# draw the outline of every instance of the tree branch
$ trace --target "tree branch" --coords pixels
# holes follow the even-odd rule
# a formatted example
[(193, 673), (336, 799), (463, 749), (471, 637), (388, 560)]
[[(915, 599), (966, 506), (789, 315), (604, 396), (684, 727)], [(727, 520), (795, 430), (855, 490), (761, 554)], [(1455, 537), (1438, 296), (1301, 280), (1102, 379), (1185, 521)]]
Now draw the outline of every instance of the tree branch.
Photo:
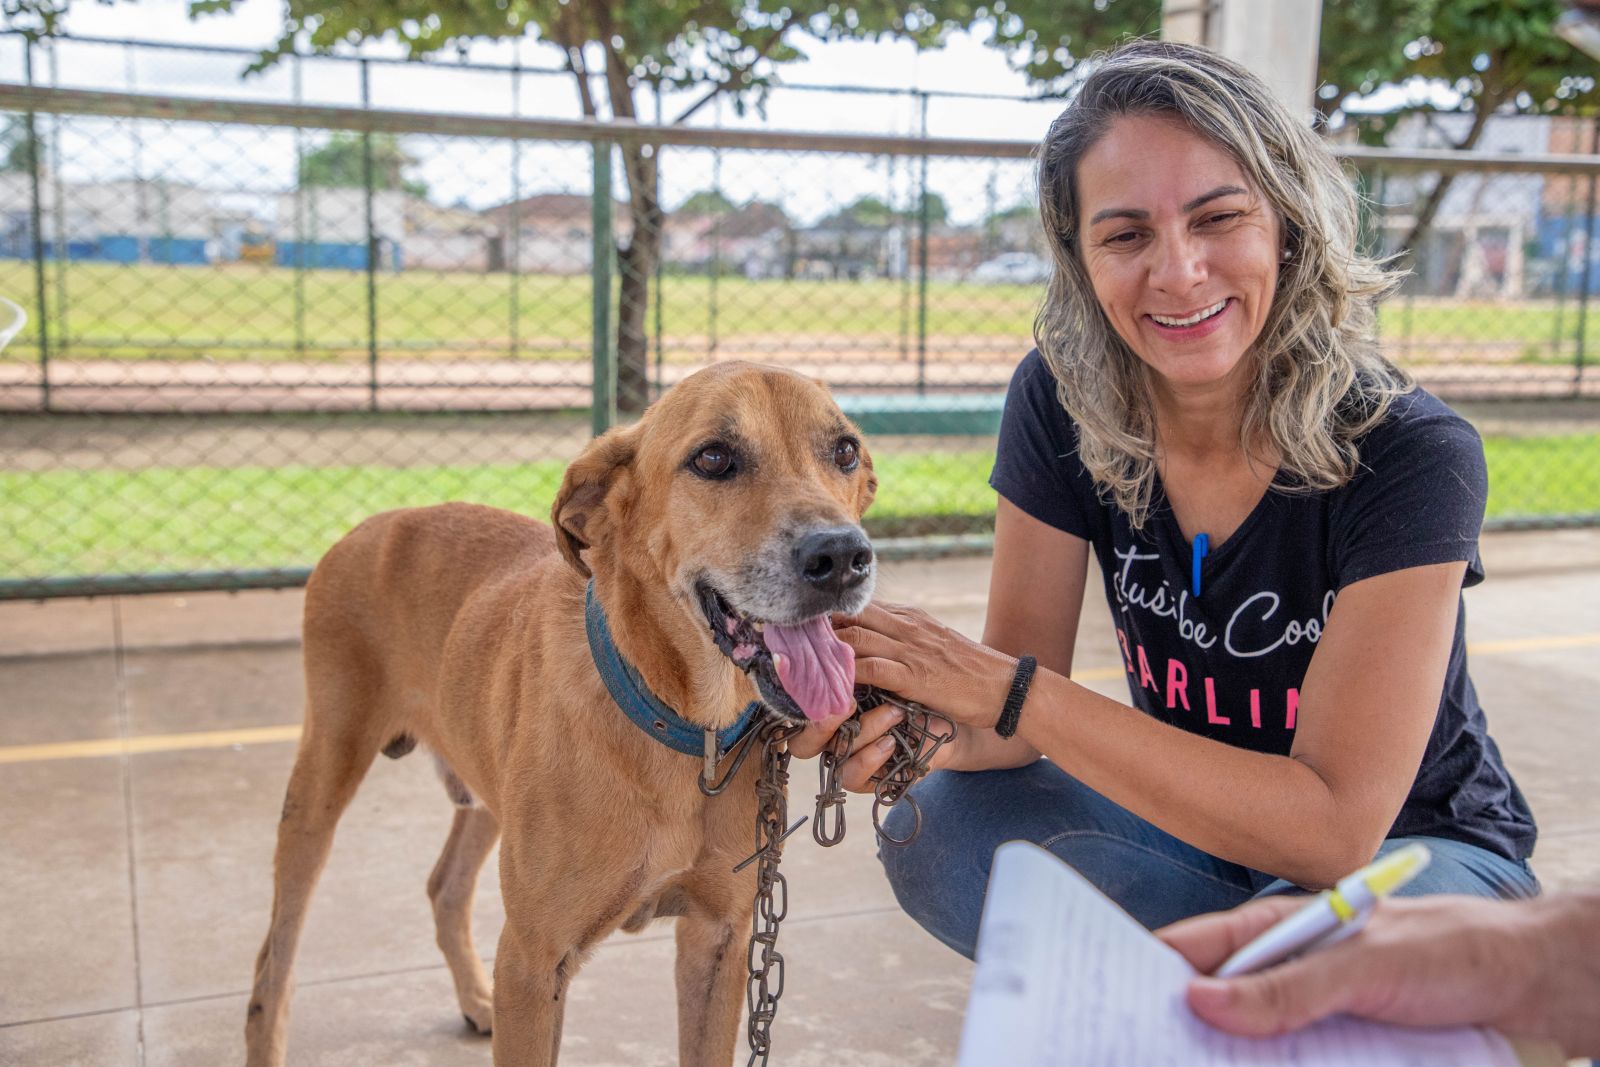
[(583, 35), (573, 32), (571, 9), (564, 7), (560, 13), (558, 26), (559, 38), (553, 42), (563, 49), (568, 69), (576, 79), (582, 110), (586, 118), (593, 119), (597, 117), (595, 102), (589, 84), (589, 73), (582, 51)]
[[(788, 18), (776, 28), (766, 41), (757, 51), (756, 55), (746, 69), (753, 67), (755, 63), (766, 57), (779, 42), (788, 29), (800, 21), (800, 13), (792, 11)], [(702, 107), (728, 88), (731, 84), (729, 80), (722, 80), (713, 85), (707, 93), (672, 120), (671, 125), (681, 124)]]

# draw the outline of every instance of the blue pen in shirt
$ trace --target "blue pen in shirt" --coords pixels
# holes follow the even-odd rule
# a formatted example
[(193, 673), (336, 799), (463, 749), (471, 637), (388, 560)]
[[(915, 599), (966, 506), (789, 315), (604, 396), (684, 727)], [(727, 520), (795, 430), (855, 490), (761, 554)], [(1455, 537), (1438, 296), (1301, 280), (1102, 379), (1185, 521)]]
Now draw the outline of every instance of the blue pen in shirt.
[(1209, 539), (1208, 534), (1201, 532), (1196, 535), (1193, 542), (1192, 559), (1191, 595), (1198, 598), (1201, 592), (1201, 574), (1202, 562), (1209, 551)]

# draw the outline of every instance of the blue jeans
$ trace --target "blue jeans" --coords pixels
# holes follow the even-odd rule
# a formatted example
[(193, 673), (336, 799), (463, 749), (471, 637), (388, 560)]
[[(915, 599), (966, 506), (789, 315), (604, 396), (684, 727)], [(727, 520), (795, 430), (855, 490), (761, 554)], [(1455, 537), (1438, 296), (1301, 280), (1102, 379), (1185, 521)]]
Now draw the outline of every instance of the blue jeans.
[[(911, 790), (924, 812), (918, 839), (908, 846), (880, 845), (879, 856), (900, 904), (908, 914), (943, 943), (972, 958), (993, 853), (1000, 844), (1019, 839), (1036, 843), (1061, 858), (1151, 930), (1197, 914), (1232, 908), (1258, 895), (1299, 891), (1292, 883), (1221, 859), (1177, 839), (1098, 794), (1050, 762), (1042, 759), (1028, 766), (1004, 771), (934, 773)], [(1433, 862), (1397, 894), (1405, 896), (1451, 893), (1504, 898), (1531, 897), (1540, 889), (1528, 865), (1463, 842), (1431, 837), (1388, 839), (1379, 854), (1420, 839), (1430, 847)], [(899, 803), (885, 818), (885, 829), (893, 837), (904, 838), (912, 828), (909, 806)]]

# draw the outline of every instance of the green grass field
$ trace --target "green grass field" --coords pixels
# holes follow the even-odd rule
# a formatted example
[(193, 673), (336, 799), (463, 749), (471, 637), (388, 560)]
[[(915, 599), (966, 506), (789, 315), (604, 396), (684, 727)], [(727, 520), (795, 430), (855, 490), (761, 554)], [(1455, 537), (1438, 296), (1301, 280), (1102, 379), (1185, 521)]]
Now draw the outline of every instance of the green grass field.
[[(0, 474), (0, 578), (308, 566), (339, 536), (367, 515), (392, 507), (468, 499), (540, 517), (547, 515), (565, 465), (558, 460), (530, 464), (408, 468), (375, 467), (175, 468), (134, 471), (53, 471)], [(986, 483), (993, 454), (982, 449), (937, 453), (884, 455), (875, 460), (882, 488), (867, 522), (875, 535), (982, 529), (992, 521), (993, 495)], [(1491, 437), (1485, 440), (1491, 482), (1490, 518), (1600, 514), (1600, 434), (1534, 438)], [(1549, 480), (1550, 471), (1584, 472), (1586, 481), (1558, 483)]]
[[(298, 283), (292, 269), (235, 265), (219, 268), (73, 263), (45, 268), (51, 307), (65, 291), (65, 331), (55, 309), (50, 329), (58, 358), (160, 358), (226, 360), (339, 359), (366, 352), (367, 278), (361, 271), (308, 271)], [(410, 271), (377, 275), (378, 344), (387, 353), (487, 359), (510, 351), (513, 283), (516, 287), (519, 351), (523, 357), (585, 359), (592, 326), (588, 276), (482, 274)], [(718, 279), (714, 302), (710, 278), (667, 276), (661, 290), (661, 327), (664, 340), (697, 348), (712, 332), (722, 338), (894, 338), (917, 329), (917, 286), (894, 280), (850, 282)], [(1536, 360), (1560, 336), (1571, 338), (1576, 326), (1576, 308), (1539, 300), (1515, 304), (1395, 300), (1381, 309), (1381, 329), (1392, 348), (1489, 345), (1514, 346)], [(1025, 346), (1041, 293), (1037, 287), (930, 282), (926, 329), (932, 337), (1014, 337)], [(33, 312), (37, 305), (33, 265), (0, 260), (0, 292)], [(30, 328), (13, 343), (13, 353), (30, 353), (36, 343)], [(297, 325), (296, 288), (304, 301)]]
[[(229, 360), (329, 359), (366, 351), (367, 281), (363, 272), (308, 271), (302, 284), (302, 324), (296, 324), (296, 280), (293, 270), (238, 265), (210, 268), (72, 263), (60, 271), (66, 294), (66, 331), (52, 321), (52, 343), (63, 358), (181, 358)], [(662, 284), (662, 332), (665, 339), (756, 337), (787, 334), (890, 338), (916, 326), (915, 294), (898, 281), (850, 282), (717, 280), (713, 326), (712, 281), (705, 277), (667, 276)], [(481, 359), (510, 350), (513, 279), (509, 275), (408, 271), (377, 276), (377, 332), (382, 350), (449, 357), (466, 351)], [(516, 279), (519, 342), (524, 355), (587, 360), (592, 318), (588, 276), (525, 275)], [(942, 336), (1016, 336), (1020, 346), (1028, 339), (1039, 293), (1029, 286), (929, 285), (928, 332)], [(0, 292), (33, 312), (37, 301), (32, 264), (0, 260)], [(37, 343), (32, 323), (13, 343), (14, 351), (29, 352)], [(47, 294), (57, 301), (57, 267), (47, 266)], [(304, 354), (296, 351), (297, 336), (308, 343)]]

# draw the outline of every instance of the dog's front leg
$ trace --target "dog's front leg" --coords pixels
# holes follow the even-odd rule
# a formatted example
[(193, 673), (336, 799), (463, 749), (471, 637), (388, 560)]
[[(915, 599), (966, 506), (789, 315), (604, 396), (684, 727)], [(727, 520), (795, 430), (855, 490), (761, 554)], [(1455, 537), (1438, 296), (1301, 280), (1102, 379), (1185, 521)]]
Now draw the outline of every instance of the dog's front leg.
[(496, 1067), (554, 1067), (558, 1056), (567, 989), (575, 962), (543, 947), (527, 944), (508, 919), (499, 941), (494, 968), (493, 1001), (493, 1061)]
[(692, 913), (676, 920), (676, 974), (680, 1067), (729, 1067), (737, 1040), (743, 1000), (742, 992), (748, 972), (747, 956), (750, 915), (747, 907), (743, 912), (715, 917)]

